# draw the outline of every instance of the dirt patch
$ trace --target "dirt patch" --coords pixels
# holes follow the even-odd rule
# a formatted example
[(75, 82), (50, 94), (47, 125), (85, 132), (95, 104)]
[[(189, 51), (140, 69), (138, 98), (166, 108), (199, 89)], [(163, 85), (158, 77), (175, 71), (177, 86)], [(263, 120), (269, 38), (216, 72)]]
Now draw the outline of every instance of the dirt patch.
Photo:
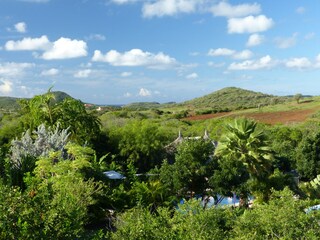
[(184, 120), (202, 120), (229, 116), (236, 117), (243, 116), (249, 118), (251, 118), (257, 121), (269, 124), (279, 124), (277, 123), (286, 124), (303, 122), (313, 114), (320, 110), (320, 107), (316, 107), (316, 108), (300, 110), (285, 111), (277, 112), (272, 112), (250, 113), (246, 113), (240, 114), (234, 113), (228, 112), (230, 113), (225, 113), (209, 114), (189, 117)]

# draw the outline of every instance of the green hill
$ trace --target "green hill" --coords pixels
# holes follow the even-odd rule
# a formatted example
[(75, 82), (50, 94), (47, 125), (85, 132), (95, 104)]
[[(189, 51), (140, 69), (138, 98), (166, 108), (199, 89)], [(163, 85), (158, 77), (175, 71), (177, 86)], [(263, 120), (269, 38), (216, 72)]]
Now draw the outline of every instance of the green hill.
[(10, 111), (14, 111), (19, 108), (18, 99), (19, 98), (9, 97), (0, 97), (0, 110)]
[[(1, 97), (0, 95), (0, 111), (17, 111), (15, 110), (19, 109), (19, 100), (23, 99), (27, 99), (29, 98), (24, 98), (6, 97)], [(58, 91), (53, 91), (52, 93), (54, 94), (55, 98), (55, 102), (60, 102), (64, 100), (66, 98), (72, 98), (71, 96), (64, 92)]]
[(260, 106), (271, 105), (287, 101), (290, 97), (282, 97), (266, 94), (261, 93), (234, 87), (228, 87), (214, 92), (210, 94), (184, 102), (179, 105), (184, 106), (192, 107), (196, 109), (213, 109), (218, 111), (233, 110), (245, 109), (250, 108), (255, 108)]

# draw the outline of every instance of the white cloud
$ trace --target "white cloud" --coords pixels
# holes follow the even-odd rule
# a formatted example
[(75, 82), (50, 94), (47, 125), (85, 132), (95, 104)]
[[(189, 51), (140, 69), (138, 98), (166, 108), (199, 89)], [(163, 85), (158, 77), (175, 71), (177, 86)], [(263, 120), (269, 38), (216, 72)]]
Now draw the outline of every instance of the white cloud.
[(226, 65), (225, 64), (224, 62), (219, 63), (211, 62), (212, 61), (208, 62), (208, 66), (216, 68), (220, 68)]
[(132, 49), (132, 50), (122, 53), (115, 50), (111, 50), (104, 55), (99, 50), (95, 50), (94, 55), (91, 61), (104, 62), (108, 63), (114, 66), (147, 66), (155, 68), (162, 68), (171, 66), (176, 64), (176, 60), (165, 54), (161, 52), (155, 54), (148, 52), (144, 52), (139, 49)]
[(296, 39), (298, 34), (296, 33), (294, 33), (291, 37), (285, 38), (279, 37), (275, 39), (275, 42), (278, 48), (284, 49), (292, 47), (296, 45), (296, 41), (297, 41)]
[(311, 32), (307, 34), (303, 37), (307, 40), (310, 40), (314, 38), (316, 34), (313, 32)]
[(253, 55), (253, 53), (249, 50), (245, 50), (238, 52), (237, 52), (234, 50), (226, 48), (219, 48), (217, 49), (210, 49), (208, 53), (209, 56), (215, 56), (213, 57), (224, 56), (229, 56), (235, 59), (248, 59), (252, 57)]
[(297, 68), (299, 69), (312, 67), (312, 63), (311, 62), (308, 58), (304, 57), (300, 58), (293, 58), (287, 61), (285, 64), (288, 68)]
[(16, 31), (20, 33), (25, 33), (27, 31), (27, 27), (25, 22), (20, 22), (14, 25)]
[(5, 47), (6, 50), (11, 51), (15, 51), (28, 50), (26, 51), (35, 50), (45, 50), (49, 48), (50, 48), (51, 44), (47, 37), (47, 36), (44, 35), (39, 38), (24, 38), (21, 40), (15, 41), (9, 40), (11, 41), (6, 42)]
[(273, 66), (272, 58), (268, 55), (256, 60), (249, 60), (239, 63), (231, 63), (229, 67), (229, 70), (255, 70), (269, 68), (272, 66)]
[(249, 50), (243, 50), (243, 51), (235, 53), (233, 56), (234, 59), (242, 59), (242, 60), (251, 58), (253, 55), (253, 53)]
[(300, 14), (304, 14), (306, 11), (307, 10), (303, 7), (301, 6), (296, 9), (296, 13)]
[(67, 38), (65, 38), (61, 37), (61, 38), (54, 42), (52, 48), (47, 51), (43, 53), (42, 58), (46, 60), (63, 59), (75, 58), (87, 56), (87, 43), (81, 40), (74, 40)]
[(261, 45), (264, 40), (264, 36), (257, 34), (254, 34), (250, 35), (248, 40), (246, 44), (246, 46), (251, 47)]
[(232, 56), (235, 52), (236, 51), (226, 48), (220, 48), (216, 49), (210, 49), (208, 53), (209, 56)]
[(132, 72), (122, 72), (121, 75), (121, 77), (128, 77), (132, 75)]
[(195, 11), (198, 4), (202, 3), (201, 2), (200, 0), (157, 0), (154, 2), (147, 2), (143, 5), (142, 14), (143, 12), (143, 17), (149, 18), (167, 16), (165, 15), (172, 16), (181, 13), (190, 13)]
[(220, 16), (230, 18), (238, 17), (242, 17), (250, 15), (255, 15), (260, 13), (261, 11), (260, 5), (256, 3), (252, 4), (247, 4), (231, 5), (227, 2), (226, 1), (222, 1), (218, 4), (213, 6), (210, 10), (215, 16)]
[(315, 66), (316, 68), (320, 68), (320, 54), (319, 55), (318, 54), (316, 58), (315, 61), (316, 59)]
[(91, 34), (85, 39), (88, 40), (93, 40), (102, 41), (106, 40), (106, 37), (104, 35), (100, 34)]
[(124, 94), (124, 97), (128, 98), (132, 96), (132, 94), (128, 92)]
[(240, 33), (238, 34), (245, 33), (253, 33), (262, 32), (266, 31), (271, 28), (274, 24), (273, 20), (263, 15), (258, 15), (260, 16), (248, 16), (244, 18), (232, 18), (228, 20), (228, 33)]
[(50, 68), (52, 69), (45, 70), (41, 72), (41, 75), (44, 76), (54, 76), (58, 74), (59, 72), (59, 70), (55, 68)]
[(85, 70), (80, 70), (74, 74), (74, 77), (79, 78), (85, 78), (89, 77), (90, 73), (91, 75), (92, 70), (90, 69), (83, 69)]
[(5, 63), (1, 64), (0, 62), (0, 76), (10, 77), (14, 77), (19, 76), (23, 74), (25, 69), (30, 68), (34, 66), (34, 64), (26, 63), (20, 63), (8, 62), (10, 63)]
[(187, 79), (197, 79), (199, 77), (197, 73), (193, 72), (195, 73), (192, 73), (186, 76)]
[(125, 4), (137, 2), (139, 0), (111, 0), (112, 3), (113, 1), (113, 3), (121, 5), (121, 4)]
[(12, 91), (12, 84), (13, 86), (12, 82), (8, 81), (9, 80), (0, 79), (0, 94), (10, 94)]
[(47, 3), (51, 1), (49, 0), (19, 0), (22, 2), (38, 3)]
[(148, 90), (144, 88), (141, 88), (139, 92), (139, 96), (146, 97), (151, 96), (151, 92)]

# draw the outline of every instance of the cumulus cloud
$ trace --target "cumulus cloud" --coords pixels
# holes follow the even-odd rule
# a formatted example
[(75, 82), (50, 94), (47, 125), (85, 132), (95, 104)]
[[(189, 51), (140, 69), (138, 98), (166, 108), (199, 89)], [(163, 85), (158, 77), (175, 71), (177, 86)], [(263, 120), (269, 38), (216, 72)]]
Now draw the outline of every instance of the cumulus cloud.
[(143, 6), (142, 13), (145, 18), (159, 17), (168, 16), (172, 16), (181, 13), (190, 13), (195, 11), (198, 4), (202, 3), (201, 2), (200, 0), (157, 0), (154, 2), (146, 2)]
[(242, 59), (242, 60), (246, 59), (250, 59), (253, 55), (253, 53), (249, 50), (244, 50), (240, 52), (236, 52), (233, 56), (234, 59)]
[(7, 63), (0, 63), (0, 76), (3, 77), (14, 77), (22, 75), (26, 69), (30, 68), (34, 66), (34, 64), (28, 63), (18, 63), (11, 62)]
[(128, 92), (127, 91), (124, 95), (124, 97), (128, 98), (132, 96), (132, 94)]
[(218, 4), (213, 6), (210, 10), (213, 14), (215, 16), (220, 16), (230, 18), (238, 17), (242, 17), (250, 15), (255, 15), (260, 13), (261, 11), (260, 5), (256, 3), (252, 4), (247, 4), (231, 5), (227, 2), (226, 1), (222, 1)]
[(91, 75), (92, 70), (90, 69), (83, 69), (85, 70), (80, 70), (74, 74), (74, 77), (77, 78), (85, 78), (89, 77), (90, 73)]
[(312, 63), (311, 62), (308, 58), (304, 57), (300, 58), (293, 58), (287, 61), (285, 64), (288, 68), (296, 68), (300, 69), (312, 67)]
[(250, 35), (248, 40), (246, 44), (246, 46), (251, 47), (261, 45), (264, 40), (264, 36), (263, 36), (259, 34), (253, 34), (251, 35)]
[(192, 73), (186, 76), (187, 79), (197, 79), (199, 77), (197, 73), (193, 72), (195, 73)]
[(106, 40), (106, 37), (104, 35), (100, 34), (90, 34), (87, 38), (86, 36), (86, 40), (91, 40), (102, 41)]
[(49, 0), (19, 0), (22, 2), (38, 3), (47, 3), (51, 1)]
[(55, 68), (50, 68), (52, 69), (45, 70), (41, 72), (41, 75), (44, 76), (54, 76), (58, 74), (59, 72), (59, 70)]
[(248, 59), (252, 57), (253, 55), (253, 53), (249, 50), (245, 50), (238, 52), (234, 50), (226, 48), (220, 48), (216, 49), (210, 49), (208, 53), (209, 56), (215, 56), (213, 57), (224, 56), (229, 56), (235, 59)]
[(121, 77), (128, 77), (132, 75), (132, 72), (122, 72), (121, 75)]
[(296, 45), (297, 37), (298, 34), (296, 33), (295, 32), (292, 36), (287, 38), (279, 37), (275, 39), (275, 42), (278, 48), (284, 49), (292, 47)]
[(63, 37), (54, 42), (52, 48), (43, 53), (42, 58), (46, 60), (65, 59), (82, 57), (87, 56), (87, 43), (81, 40), (74, 40), (67, 38), (63, 38)]
[(62, 37), (54, 42), (50, 42), (47, 36), (45, 34), (39, 38), (24, 38), (21, 40), (15, 41), (11, 40), (6, 42), (5, 47), (6, 51), (45, 51), (40, 57), (46, 60), (63, 59), (82, 57), (87, 55), (87, 45), (85, 41), (80, 40), (65, 38)]
[(314, 38), (316, 34), (313, 32), (311, 32), (307, 34), (303, 37), (307, 40), (310, 40)]
[(209, 61), (211, 62), (208, 62), (208, 66), (216, 68), (220, 68), (226, 65), (225, 64), (224, 62), (219, 63), (213, 62)]
[(315, 68), (320, 68), (320, 54), (318, 55), (317, 56), (315, 60), (316, 61), (315, 64)]
[(273, 20), (263, 15), (258, 15), (260, 16), (249, 16), (242, 18), (232, 18), (228, 20), (228, 33), (237, 33), (241, 34), (244, 33), (253, 33), (262, 32), (266, 31), (271, 28), (274, 24)]
[(112, 0), (110, 1), (116, 4), (120, 4), (118, 5), (124, 4), (137, 2), (139, 0)]
[(147, 66), (155, 68), (162, 68), (171, 66), (176, 64), (176, 60), (173, 58), (161, 52), (154, 54), (149, 52), (145, 52), (139, 49), (132, 49), (132, 50), (122, 53), (115, 50), (110, 51), (103, 55), (100, 50), (95, 50), (94, 55), (91, 61), (101, 62), (105, 62), (110, 64), (113, 66)]
[(45, 50), (50, 48), (51, 44), (47, 36), (44, 35), (39, 38), (23, 38), (22, 40), (14, 41), (11, 40), (6, 42), (5, 47), (6, 50), (11, 51), (18, 51), (25, 50), (29, 51), (40, 50)]
[(25, 22), (20, 22), (14, 25), (16, 31), (20, 33), (25, 33), (27, 30), (27, 26)]
[(273, 66), (272, 58), (268, 55), (256, 60), (249, 60), (239, 63), (231, 63), (229, 66), (229, 70), (255, 70), (269, 68), (272, 66)]
[(146, 97), (151, 96), (151, 92), (148, 90), (144, 88), (141, 88), (138, 95), (144, 97)]
[(0, 94), (5, 94), (3, 95), (10, 94), (12, 91), (12, 84), (13, 86), (12, 82), (8, 81), (9, 80), (0, 79)]
[(210, 49), (208, 53), (209, 56), (230, 56), (234, 54), (235, 52), (236, 51), (226, 48), (219, 48), (217, 49)]

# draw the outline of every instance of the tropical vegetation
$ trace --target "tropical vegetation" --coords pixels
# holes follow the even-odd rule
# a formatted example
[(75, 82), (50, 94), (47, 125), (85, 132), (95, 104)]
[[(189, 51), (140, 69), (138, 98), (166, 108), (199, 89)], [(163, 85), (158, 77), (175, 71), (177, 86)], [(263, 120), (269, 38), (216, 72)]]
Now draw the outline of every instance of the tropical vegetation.
[[(48, 92), (29, 99), (18, 99), (14, 108), (0, 108), (0, 239), (219, 239), (317, 239), (320, 233), (320, 212), (315, 210), (320, 203), (320, 156), (319, 152), (320, 134), (319, 101), (317, 97), (311, 99), (304, 96), (279, 97), (233, 88), (227, 88), (195, 100), (179, 104), (137, 103), (125, 107), (97, 106), (86, 104), (63, 93)], [(307, 120), (288, 124), (266, 124), (247, 117), (247, 113), (268, 111), (275, 114), (284, 110), (306, 109), (314, 111)], [(231, 114), (209, 119), (193, 121), (185, 117), (206, 113), (210, 111), (227, 111)]]

